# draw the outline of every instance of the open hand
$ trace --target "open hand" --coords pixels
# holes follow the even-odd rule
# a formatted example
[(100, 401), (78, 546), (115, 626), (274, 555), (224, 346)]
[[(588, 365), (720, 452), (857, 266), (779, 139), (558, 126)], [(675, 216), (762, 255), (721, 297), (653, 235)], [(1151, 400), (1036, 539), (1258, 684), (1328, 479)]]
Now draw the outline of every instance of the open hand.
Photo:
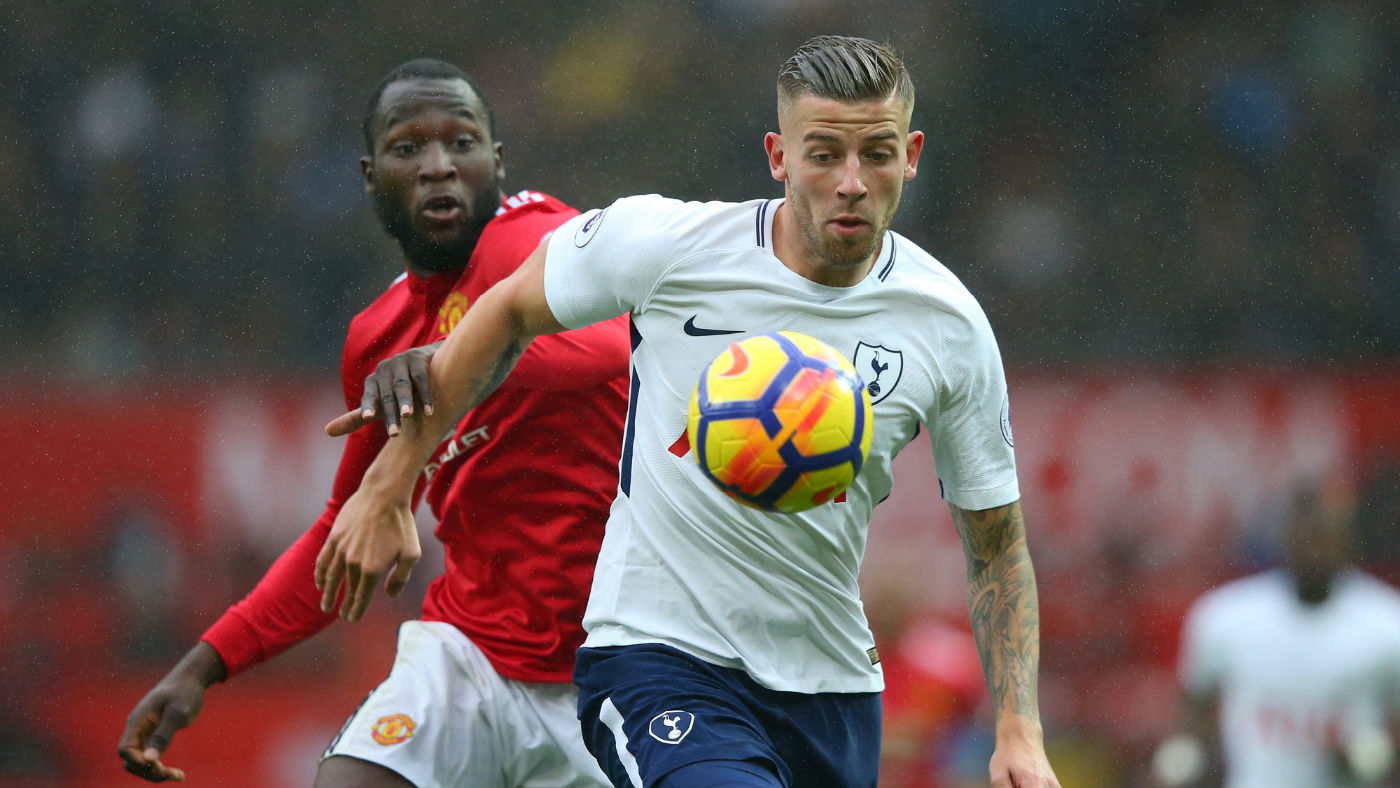
[(408, 581), (413, 567), (422, 556), (414, 517), (406, 500), (387, 500), (362, 488), (348, 499), (339, 513), (327, 539), (317, 558), (314, 577), (315, 585), (323, 593), (321, 609), (329, 614), (334, 609), (336, 597), (345, 585), (339, 611), (341, 618), (357, 622), (365, 613), (379, 580), (387, 574), (386, 591), (391, 597), (400, 594)]

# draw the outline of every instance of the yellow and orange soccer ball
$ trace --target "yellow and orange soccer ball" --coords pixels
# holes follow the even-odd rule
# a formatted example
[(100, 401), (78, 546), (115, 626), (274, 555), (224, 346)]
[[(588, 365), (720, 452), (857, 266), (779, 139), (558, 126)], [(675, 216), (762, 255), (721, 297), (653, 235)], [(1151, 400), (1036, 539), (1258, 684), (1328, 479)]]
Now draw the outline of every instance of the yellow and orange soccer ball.
[(763, 333), (731, 344), (706, 367), (691, 398), (687, 434), (701, 471), (728, 496), (757, 509), (790, 513), (803, 511), (835, 500), (854, 481), (869, 453), (874, 422), (870, 397), (850, 362), (832, 347), (812, 337), (791, 331)]

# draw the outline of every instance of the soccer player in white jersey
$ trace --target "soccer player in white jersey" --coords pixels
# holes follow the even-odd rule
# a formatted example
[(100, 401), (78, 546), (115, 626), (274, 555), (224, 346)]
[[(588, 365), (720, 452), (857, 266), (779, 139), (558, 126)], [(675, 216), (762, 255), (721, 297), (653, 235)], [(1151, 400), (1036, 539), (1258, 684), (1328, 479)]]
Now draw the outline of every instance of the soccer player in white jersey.
[[(408, 420), (343, 509), (317, 565), (317, 586), (333, 590), (346, 583), (342, 614), (358, 618), (381, 577), (400, 559), (413, 561), (416, 533), (407, 505), (414, 480), (444, 427), (490, 392), (534, 337), (630, 312), (633, 348), (631, 390), (618, 487), (584, 620), (589, 635), (575, 667), (585, 739), (615, 785), (874, 785), (878, 768), (881, 674), (856, 580), (872, 511), (891, 491), (891, 458), (924, 429), (932, 443), (941, 488), (966, 551), (969, 608), (996, 717), (996, 746), (989, 769), (993, 786), (1058, 785), (1044, 752), (1037, 697), (1038, 604), (1019, 501), (1005, 380), (996, 342), (981, 308), (953, 274), (917, 246), (889, 230), (904, 181), (914, 178), (924, 135), (909, 129), (914, 89), (902, 63), (888, 48), (863, 39), (821, 36), (806, 43), (782, 67), (778, 83), (779, 131), (764, 137), (771, 174), (785, 185), (785, 199), (737, 203), (684, 203), (653, 196), (627, 198), (566, 223), (512, 276), (480, 298), (430, 363), (432, 415)], [(849, 354), (873, 394), (875, 429), (870, 457), (844, 499), (793, 516), (741, 508), (704, 479), (684, 443), (688, 396), (707, 362), (735, 338), (775, 329), (808, 333)], [(372, 414), (355, 411), (328, 425), (333, 434), (358, 427)]]
[(1188, 697), (1188, 730), (1159, 751), (1156, 764), (1163, 783), (1185, 784), (1210, 772), (1219, 785), (1216, 757), (1201, 758), (1219, 739), (1225, 786), (1271, 788), (1375, 785), (1390, 774), (1395, 746), (1390, 729), (1400, 710), (1400, 592), (1349, 564), (1356, 542), (1348, 506), (1330, 500), (1320, 488), (1307, 486), (1296, 494), (1283, 529), (1284, 566), (1222, 585), (1201, 597), (1190, 609), (1183, 634), (1179, 673)]

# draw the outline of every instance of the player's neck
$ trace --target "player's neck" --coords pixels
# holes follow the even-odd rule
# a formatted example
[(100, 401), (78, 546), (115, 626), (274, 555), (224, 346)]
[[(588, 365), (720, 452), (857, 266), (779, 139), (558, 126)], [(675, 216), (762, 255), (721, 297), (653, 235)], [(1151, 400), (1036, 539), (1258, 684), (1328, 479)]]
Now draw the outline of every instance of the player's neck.
[(773, 230), (773, 249), (775, 255), (783, 265), (808, 280), (831, 287), (850, 287), (860, 283), (868, 275), (883, 247), (883, 241), (866, 260), (850, 265), (835, 265), (824, 259), (814, 251), (792, 215), (788, 202), (784, 201), (775, 212)]
[(408, 272), (419, 279), (427, 279), (438, 276), (448, 275), (454, 279), (462, 274), (464, 267), (460, 267), (440, 270), (435, 270), (421, 265), (406, 257), (404, 260), (405, 267)]

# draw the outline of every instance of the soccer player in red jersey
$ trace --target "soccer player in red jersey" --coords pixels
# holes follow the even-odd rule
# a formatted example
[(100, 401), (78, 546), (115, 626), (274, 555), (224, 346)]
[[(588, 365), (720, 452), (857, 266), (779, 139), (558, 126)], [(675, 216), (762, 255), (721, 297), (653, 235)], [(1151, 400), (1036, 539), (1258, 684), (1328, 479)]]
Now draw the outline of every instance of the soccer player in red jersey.
[[(606, 778), (582, 743), (571, 674), (594, 564), (614, 490), (627, 396), (629, 340), (624, 318), (534, 342), (494, 396), (472, 409), (439, 446), (416, 486), (414, 501), (426, 498), (439, 522), (435, 533), (446, 548), (446, 573), (430, 582), (419, 619), (402, 624), (394, 670), (350, 718), (321, 759), (316, 785), (607, 785)], [(342, 386), (349, 407), (359, 406), (362, 388), (384, 358), (443, 339), (481, 293), (513, 271), (548, 234), (578, 211), (540, 192), (503, 193), (504, 164), (489, 104), (468, 74), (442, 61), (415, 59), (386, 74), (371, 99), (364, 129), (369, 154), (361, 160), (366, 192), (372, 196), (384, 228), (403, 248), (407, 271), (351, 322), (342, 359)], [(279, 558), (247, 597), (230, 608), (131, 712), (118, 750), (127, 770), (154, 782), (185, 777), (160, 759), (175, 732), (196, 719), (207, 687), (284, 651), (336, 620), (313, 583), (314, 563), (339, 510), (387, 439), (383, 431), (362, 430), (349, 436), (327, 506), (318, 521)], [(402, 589), (407, 573), (390, 577), (391, 592)], [(407, 373), (391, 387), (412, 392)]]

